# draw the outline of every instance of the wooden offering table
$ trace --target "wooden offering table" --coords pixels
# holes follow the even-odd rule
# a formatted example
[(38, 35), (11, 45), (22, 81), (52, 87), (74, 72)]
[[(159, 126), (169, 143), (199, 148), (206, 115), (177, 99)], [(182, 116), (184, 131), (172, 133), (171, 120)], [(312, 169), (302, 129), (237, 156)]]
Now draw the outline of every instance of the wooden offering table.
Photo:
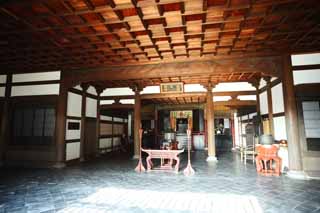
[[(147, 164), (147, 171), (155, 170), (172, 171), (178, 172), (179, 168), (180, 160), (178, 156), (180, 153), (184, 152), (184, 149), (180, 150), (158, 150), (144, 149), (140, 149), (144, 152), (148, 153), (148, 157), (146, 158)], [(153, 168), (152, 158), (153, 159), (161, 159), (161, 163), (159, 168)], [(176, 161), (175, 168), (172, 167), (173, 160), (175, 160)], [(169, 161), (166, 163), (165, 159)]]
[[(256, 157), (256, 169), (259, 174), (266, 175), (274, 175), (279, 176), (281, 172), (281, 165), (282, 161), (280, 157), (278, 155), (278, 151), (279, 149), (277, 145), (259, 145), (261, 146), (257, 146), (258, 155)], [(274, 163), (274, 167), (276, 168), (273, 168), (273, 162)]]

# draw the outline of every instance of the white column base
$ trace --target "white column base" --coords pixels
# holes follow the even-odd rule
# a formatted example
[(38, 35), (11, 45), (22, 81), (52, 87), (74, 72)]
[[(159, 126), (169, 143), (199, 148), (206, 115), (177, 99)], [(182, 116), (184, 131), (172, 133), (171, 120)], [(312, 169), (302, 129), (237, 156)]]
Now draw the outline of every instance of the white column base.
[(134, 160), (140, 159), (139, 158), (140, 156), (139, 155), (135, 155), (131, 158)]
[(218, 162), (217, 158), (214, 156), (208, 156), (206, 160), (208, 162)]
[(287, 176), (290, 178), (294, 179), (307, 180), (308, 178), (307, 174), (303, 171), (298, 171), (290, 170), (287, 172)]
[(52, 168), (61, 169), (63, 168), (66, 167), (66, 164), (62, 162), (58, 162), (52, 166), (54, 167)]

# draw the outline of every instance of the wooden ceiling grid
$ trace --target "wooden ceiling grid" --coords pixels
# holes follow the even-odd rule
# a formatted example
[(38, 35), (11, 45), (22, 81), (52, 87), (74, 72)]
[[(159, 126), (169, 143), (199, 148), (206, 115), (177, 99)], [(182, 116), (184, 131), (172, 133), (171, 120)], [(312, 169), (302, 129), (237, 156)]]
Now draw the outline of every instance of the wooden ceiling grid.
[[(206, 58), (223, 55), (242, 55), (248, 53), (294, 51), (319, 50), (320, 42), (319, 12), (320, 12), (318, 0), (170, 0), (31, 0), (27, 1), (9, 0), (0, 5), (0, 66), (15, 70), (28, 70), (77, 69), (93, 67), (101, 67), (109, 65), (138, 64), (157, 62)], [(250, 73), (241, 73), (240, 75), (212, 76), (213, 80), (245, 80)]]

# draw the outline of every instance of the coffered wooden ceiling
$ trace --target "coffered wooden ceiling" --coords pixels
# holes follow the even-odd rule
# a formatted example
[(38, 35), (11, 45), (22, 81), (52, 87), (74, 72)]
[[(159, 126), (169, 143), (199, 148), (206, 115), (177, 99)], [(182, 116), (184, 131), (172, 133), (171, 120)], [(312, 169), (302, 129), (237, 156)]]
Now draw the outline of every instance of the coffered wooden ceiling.
[(235, 56), (267, 54), (276, 55), (284, 51), (294, 52), (299, 51), (316, 51), (320, 49), (319, 0), (147, 0), (2, 0), (0, 4), (0, 67), (12, 70), (48, 70), (59, 69), (64, 70), (94, 68), (115, 65), (124, 65), (179, 61), (184, 60), (213, 59), (220, 56)]

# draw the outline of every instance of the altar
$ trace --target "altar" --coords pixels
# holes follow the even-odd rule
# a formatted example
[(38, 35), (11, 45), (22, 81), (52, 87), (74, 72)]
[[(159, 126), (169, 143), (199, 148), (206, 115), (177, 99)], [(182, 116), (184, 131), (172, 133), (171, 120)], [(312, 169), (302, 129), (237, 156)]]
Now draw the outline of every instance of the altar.
[[(163, 149), (163, 150), (143, 149), (144, 148), (140, 149), (144, 152), (146, 152), (148, 155), (147, 159), (146, 157), (147, 167), (147, 171), (155, 170), (172, 171), (176, 172), (177, 173), (179, 171), (180, 159), (178, 156), (179, 154), (184, 152), (184, 149), (180, 150), (169, 150)], [(153, 165), (152, 159), (160, 159), (161, 161), (160, 166), (156, 168)], [(173, 168), (173, 161), (175, 161), (175, 165)]]

